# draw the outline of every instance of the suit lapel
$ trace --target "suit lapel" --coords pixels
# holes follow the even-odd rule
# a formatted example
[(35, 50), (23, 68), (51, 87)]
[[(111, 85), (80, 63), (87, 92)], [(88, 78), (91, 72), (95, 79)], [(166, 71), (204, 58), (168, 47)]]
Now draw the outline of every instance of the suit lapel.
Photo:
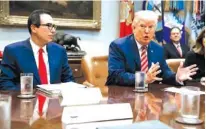
[(139, 71), (141, 68), (141, 64), (139, 52), (136, 42), (134, 38), (134, 35), (132, 35), (130, 39), (130, 42), (128, 42), (132, 44), (128, 46), (131, 46), (130, 51), (131, 49), (131, 54), (133, 57), (134, 61), (136, 65), (136, 69), (137, 67), (136, 71)]
[(53, 82), (55, 76), (53, 75), (55, 75), (54, 70), (54, 68), (55, 60), (52, 60), (56, 58), (54, 57), (55, 55), (56, 54), (52, 54), (55, 52), (52, 47), (52, 46), (48, 44), (47, 46), (48, 58), (49, 65), (50, 79), (50, 83), (54, 83)]
[(24, 44), (25, 48), (26, 46), (26, 51), (24, 57), (26, 62), (30, 62), (29, 63), (31, 70), (32, 71), (27, 71), (33, 73), (34, 74), (34, 78), (36, 79), (39, 84), (41, 84), (40, 81), (40, 80), (37, 67), (33, 52), (29, 39), (28, 38)]
[(185, 56), (187, 49), (186, 51), (186, 46), (183, 44), (181, 44), (182, 54), (183, 58)]
[(147, 54), (148, 60), (148, 70), (151, 66), (152, 62), (154, 62), (153, 57), (156, 57), (154, 56), (154, 52), (151, 41), (148, 45), (147, 53), (148, 55)]

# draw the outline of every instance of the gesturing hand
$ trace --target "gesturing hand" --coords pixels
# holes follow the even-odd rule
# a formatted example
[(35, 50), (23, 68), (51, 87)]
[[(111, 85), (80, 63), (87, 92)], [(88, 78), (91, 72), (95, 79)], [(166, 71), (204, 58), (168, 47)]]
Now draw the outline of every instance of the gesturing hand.
[(155, 65), (153, 62), (150, 68), (146, 74), (146, 83), (148, 84), (153, 82), (157, 80), (160, 81), (163, 79), (161, 78), (155, 77), (162, 71), (158, 69), (160, 68), (158, 61)]
[(180, 82), (187, 80), (192, 80), (191, 76), (196, 74), (196, 72), (198, 69), (196, 66), (198, 65), (194, 64), (184, 68), (183, 66), (183, 62), (181, 62), (179, 67), (178, 68), (176, 76), (177, 81), (181, 81)]

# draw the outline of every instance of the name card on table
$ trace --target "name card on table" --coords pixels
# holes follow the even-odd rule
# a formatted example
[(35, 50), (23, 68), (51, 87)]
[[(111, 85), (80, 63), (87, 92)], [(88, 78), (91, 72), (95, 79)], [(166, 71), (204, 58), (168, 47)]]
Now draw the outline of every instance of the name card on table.
[(63, 99), (61, 105), (62, 106), (69, 106), (82, 105), (97, 104), (101, 101), (102, 97), (102, 96), (101, 92), (99, 88), (74, 88), (72, 89), (66, 89), (61, 92), (62, 94)]
[(76, 124), (85, 123), (96, 122), (100, 122), (114, 120), (121, 120), (132, 119), (133, 117), (133, 115), (131, 107), (129, 103), (125, 103), (121, 104), (106, 104), (94, 105), (78, 106), (64, 107), (63, 113), (62, 116), (62, 122), (65, 124)]

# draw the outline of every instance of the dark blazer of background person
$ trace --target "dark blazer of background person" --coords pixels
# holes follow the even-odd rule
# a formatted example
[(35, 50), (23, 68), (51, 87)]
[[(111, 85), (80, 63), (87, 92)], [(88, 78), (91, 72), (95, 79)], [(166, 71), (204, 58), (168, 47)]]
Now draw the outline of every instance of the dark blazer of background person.
[[(122, 38), (120, 38), (114, 41), (110, 44), (109, 51), (108, 65), (109, 73), (107, 80), (106, 85), (112, 85), (110, 84), (117, 85), (129, 85), (134, 86), (135, 84), (135, 72), (137, 71), (141, 71), (141, 62), (138, 47), (133, 34)], [(163, 51), (164, 51), (162, 47), (156, 43), (152, 41), (148, 44), (148, 51), (147, 49), (148, 57), (148, 62), (149, 68), (151, 66), (152, 62), (155, 63), (159, 62), (161, 71), (162, 71), (158, 76), (163, 78), (163, 82), (168, 84), (177, 85), (179, 85), (178, 84), (175, 79), (175, 75), (169, 68), (165, 61)]]
[(185, 58), (186, 55), (189, 50), (189, 47), (188, 46), (184, 44), (180, 44), (182, 51), (182, 57), (180, 55), (175, 45), (171, 42), (166, 44), (162, 46), (164, 47), (164, 49), (165, 59), (169, 59), (178, 58)]
[[(41, 84), (37, 66), (34, 57), (32, 48), (29, 39), (26, 40), (12, 44), (11, 44), (5, 47), (4, 51), (4, 55), (2, 60), (1, 69), (2, 70), (0, 80), (0, 89), (3, 90), (19, 90), (20, 88), (20, 73), (33, 73), (33, 82), (34, 86)], [(74, 81), (74, 79), (72, 75), (72, 71), (69, 66), (68, 63), (66, 51), (63, 47), (55, 43), (48, 43), (47, 46), (48, 57), (50, 73), (50, 83), (58, 83), (63, 82)]]
[(195, 80), (199, 80), (198, 81), (202, 78), (200, 77), (205, 77), (205, 30), (206, 29), (202, 30), (198, 37), (196, 41), (196, 43), (192, 50), (187, 53), (184, 65), (185, 67), (190, 65), (193, 64), (197, 64), (198, 69), (199, 68), (196, 75), (194, 75), (191, 77)]

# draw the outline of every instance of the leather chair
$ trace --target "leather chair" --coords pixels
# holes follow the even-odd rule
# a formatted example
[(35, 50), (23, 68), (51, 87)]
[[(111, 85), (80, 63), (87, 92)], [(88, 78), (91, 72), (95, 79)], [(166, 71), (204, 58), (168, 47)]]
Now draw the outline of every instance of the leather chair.
[(84, 78), (87, 80), (82, 84), (88, 85), (86, 86), (90, 86), (99, 87), (100, 88), (102, 93), (104, 96), (108, 94), (108, 90), (107, 86), (105, 86), (106, 81), (108, 74), (108, 56), (94, 56), (94, 57), (86, 55), (82, 60), (81, 65), (81, 66), (84, 76)]
[(176, 73), (178, 68), (180, 64), (180, 62), (184, 62), (185, 60), (186, 59), (179, 58), (177, 59), (167, 59), (166, 61), (169, 67), (172, 71)]

